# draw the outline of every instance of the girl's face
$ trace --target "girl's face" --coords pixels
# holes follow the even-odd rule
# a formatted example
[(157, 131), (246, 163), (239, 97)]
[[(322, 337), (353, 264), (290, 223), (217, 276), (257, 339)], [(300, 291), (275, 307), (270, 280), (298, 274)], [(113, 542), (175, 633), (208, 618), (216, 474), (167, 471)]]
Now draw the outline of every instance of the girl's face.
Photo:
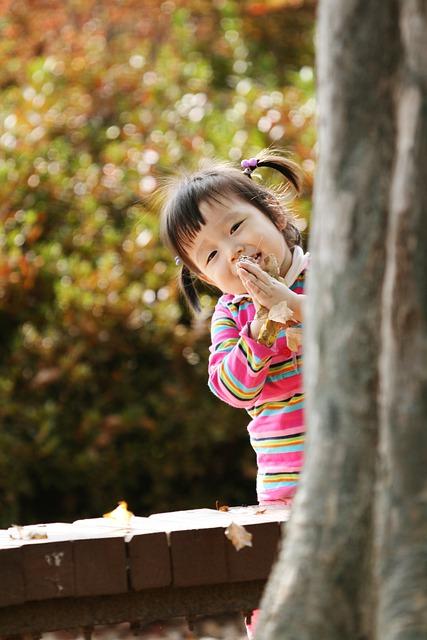
[(236, 264), (241, 255), (252, 257), (262, 266), (267, 255), (274, 254), (279, 264), (281, 276), (287, 272), (292, 262), (292, 255), (282, 233), (269, 218), (256, 207), (238, 196), (231, 195), (220, 200), (204, 201), (198, 206), (206, 223), (201, 229), (187, 251), (187, 255), (202, 275), (202, 279), (218, 288), (223, 292), (235, 295), (247, 293), (237, 273)]

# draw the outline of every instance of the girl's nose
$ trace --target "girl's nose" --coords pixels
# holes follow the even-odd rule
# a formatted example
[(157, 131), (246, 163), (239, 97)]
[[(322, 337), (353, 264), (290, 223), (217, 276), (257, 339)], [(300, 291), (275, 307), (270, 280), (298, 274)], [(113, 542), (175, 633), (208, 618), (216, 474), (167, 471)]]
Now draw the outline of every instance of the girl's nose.
[(233, 250), (232, 255), (232, 261), (233, 263), (237, 261), (241, 255), (244, 255), (244, 248), (241, 246), (239, 246)]

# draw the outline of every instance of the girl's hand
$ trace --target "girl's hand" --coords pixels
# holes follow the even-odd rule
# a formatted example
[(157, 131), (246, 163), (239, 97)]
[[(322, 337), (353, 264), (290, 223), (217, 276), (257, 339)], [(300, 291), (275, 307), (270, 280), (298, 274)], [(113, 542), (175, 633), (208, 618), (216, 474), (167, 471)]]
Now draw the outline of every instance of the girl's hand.
[(302, 321), (302, 307), (301, 303), (305, 296), (296, 294), (283, 283), (277, 280), (262, 270), (258, 264), (247, 261), (243, 261), (237, 264), (237, 272), (243, 284), (252, 298), (257, 310), (260, 305), (269, 309), (282, 301), (286, 301), (289, 307), (294, 313), (294, 317), (296, 321)]
[(276, 304), (284, 300), (288, 301), (290, 289), (285, 285), (274, 278), (261, 269), (261, 267), (257, 264), (248, 261), (237, 263), (237, 272), (243, 284), (257, 303), (269, 309)]

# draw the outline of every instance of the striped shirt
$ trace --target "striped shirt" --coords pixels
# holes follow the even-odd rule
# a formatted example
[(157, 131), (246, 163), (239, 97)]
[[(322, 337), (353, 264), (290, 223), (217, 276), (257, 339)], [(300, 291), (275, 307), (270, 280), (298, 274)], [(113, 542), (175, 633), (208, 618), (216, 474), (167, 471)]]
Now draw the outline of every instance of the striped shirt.
[[(304, 443), (304, 418), (303, 414), (304, 400), (302, 374), (302, 359), (301, 348), (294, 357), (287, 346), (285, 330), (281, 330), (272, 348), (266, 347), (250, 337), (248, 324), (254, 319), (255, 309), (250, 297), (225, 294), (218, 301), (212, 318), (209, 366), (209, 386), (212, 392), (228, 404), (240, 408), (245, 408), (251, 418), (248, 428), (251, 443), (256, 453), (258, 471), (257, 478), (257, 491), (259, 503), (263, 504), (279, 501), (288, 502), (295, 493), (302, 464)], [(304, 294), (306, 262), (304, 268), (290, 287), (296, 294)]]

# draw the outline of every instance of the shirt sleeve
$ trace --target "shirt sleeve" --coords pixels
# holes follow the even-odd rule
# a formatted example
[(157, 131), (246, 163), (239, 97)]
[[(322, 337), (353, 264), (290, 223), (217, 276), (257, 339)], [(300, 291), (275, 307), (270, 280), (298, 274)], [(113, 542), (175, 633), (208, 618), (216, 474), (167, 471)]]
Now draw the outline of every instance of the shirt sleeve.
[(230, 310), (226, 305), (219, 302), (212, 317), (211, 330), (212, 343), (210, 348), (208, 385), (212, 392), (223, 401), (235, 407), (246, 408), (252, 407), (256, 399), (261, 393), (268, 373), (270, 360), (278, 352), (275, 344), (270, 348), (259, 343), (249, 336), (249, 324), (246, 324), (240, 331)]

